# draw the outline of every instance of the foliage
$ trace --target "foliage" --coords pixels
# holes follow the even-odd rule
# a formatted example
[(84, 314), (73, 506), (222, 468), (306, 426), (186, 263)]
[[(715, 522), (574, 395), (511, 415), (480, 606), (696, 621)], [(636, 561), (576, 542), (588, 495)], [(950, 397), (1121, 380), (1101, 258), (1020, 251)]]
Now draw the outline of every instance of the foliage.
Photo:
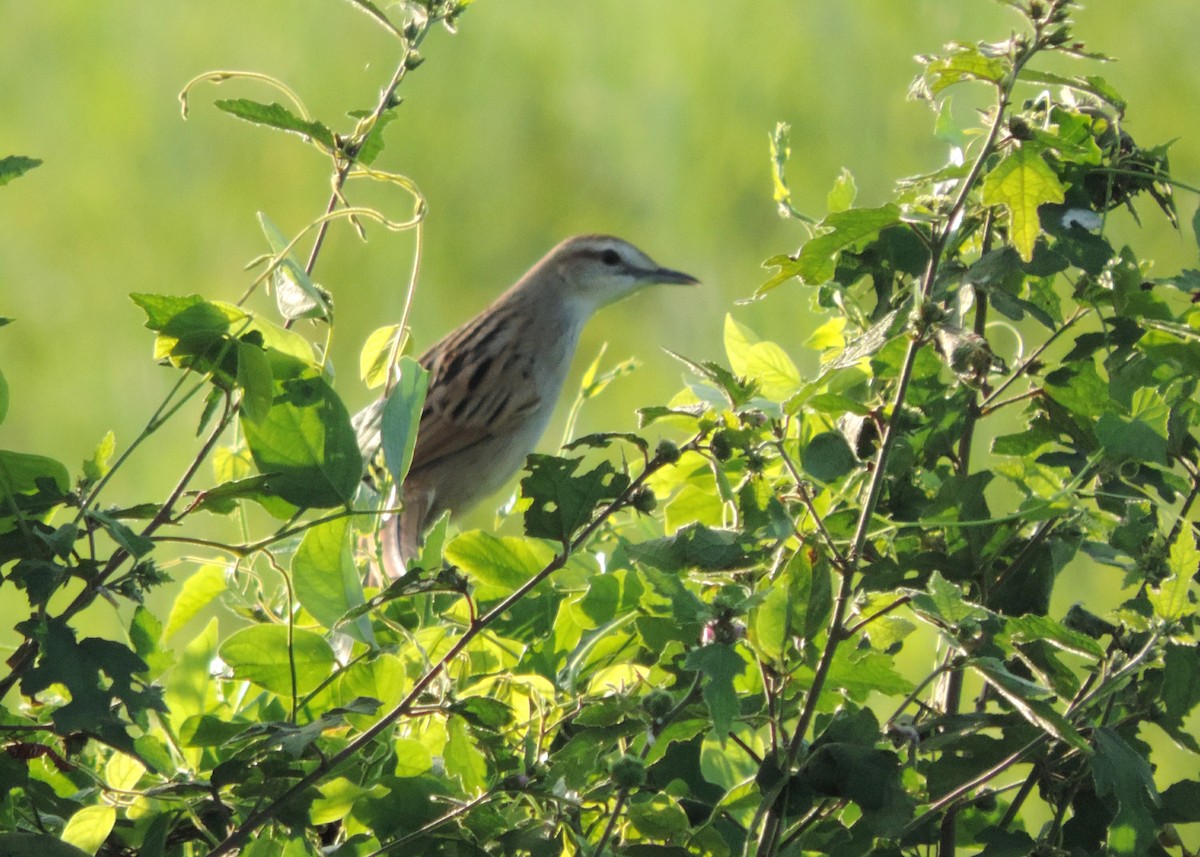
[[(776, 205), (811, 234), (797, 253), (767, 260), (774, 273), (758, 291), (806, 287), (828, 319), (806, 342), (823, 360), (817, 378), (804, 379), (785, 348), (728, 319), (725, 365), (682, 358), (694, 378), (673, 402), (642, 411), (644, 435), (588, 435), (557, 456), (532, 455), (521, 483), (522, 538), (435, 528), (415, 569), (382, 591), (362, 587), (388, 482), (403, 479), (424, 383), (405, 351), (405, 320), (370, 337), (362, 375), (387, 393), (379, 495), (361, 485), (365, 465), (321, 347), (291, 328), (304, 318), (332, 330), (335, 299), (311, 278), (326, 229), (336, 219), (419, 232), (425, 203), (410, 179), (375, 168), (404, 81), (431, 26), (454, 25), (466, 2), (408, 2), (398, 23), (372, 2), (355, 3), (396, 36), (402, 58), (378, 102), (341, 135), (278, 83), (291, 107), (229, 98), (217, 106), (235, 117), (297, 136), (331, 158), (335, 189), (305, 264), (294, 257), (299, 242), (261, 218), (270, 254), (241, 302), (136, 293), (159, 359), (179, 374), (178, 386), (122, 455), (106, 437), (76, 479), (52, 457), (0, 452), (0, 584), (24, 641), (7, 661), (0, 739), (0, 851), (17, 854), (383, 854), (876, 854), (1170, 853), (1176, 824), (1196, 822), (1200, 782), (1156, 777), (1163, 751), (1142, 728), (1151, 723), (1189, 758), (1200, 752), (1190, 719), (1200, 696), (1194, 580), (1200, 560), (1191, 514), (1200, 486), (1200, 449), (1194, 437), (1200, 318), (1191, 302), (1200, 274), (1149, 279), (1147, 262), (1105, 237), (1109, 212), (1148, 200), (1175, 225), (1176, 206), (1165, 147), (1142, 148), (1121, 127), (1125, 105), (1101, 78), (1040, 72), (1033, 61), (1056, 53), (1095, 63), (1073, 35), (1066, 0), (1011, 2), (1023, 25), (1004, 43), (955, 44), (927, 58), (910, 94), (929, 101), (952, 154), (944, 168), (903, 182), (886, 205), (855, 208), (853, 176), (840, 177), (821, 220), (802, 215), (788, 188), (786, 128), (772, 137)], [(153, 432), (197, 408), (199, 447), (165, 501), (113, 504), (110, 476)], [(1068, 567), (1123, 575), (1123, 602), (1098, 608), (1088, 592), (1065, 616), (1051, 610), (1056, 581)], [(142, 603), (178, 544), (207, 552), (183, 580), (166, 621)], [(414, 199), (406, 221), (348, 204), (351, 178), (381, 179)], [(102, 599), (134, 605), (122, 641), (84, 635), (79, 620)], [(981, 85), (996, 97), (980, 128), (956, 128), (946, 92)], [(265, 282), (274, 289), (282, 325), (246, 308), (246, 298)], [(201, 511), (230, 519), (238, 538), (201, 538)], [(231, 610), (188, 639), (179, 634), (219, 601)], [(7, 158), (6, 178), (38, 165), (30, 158)], [(216, 484), (194, 488), (210, 459)]]

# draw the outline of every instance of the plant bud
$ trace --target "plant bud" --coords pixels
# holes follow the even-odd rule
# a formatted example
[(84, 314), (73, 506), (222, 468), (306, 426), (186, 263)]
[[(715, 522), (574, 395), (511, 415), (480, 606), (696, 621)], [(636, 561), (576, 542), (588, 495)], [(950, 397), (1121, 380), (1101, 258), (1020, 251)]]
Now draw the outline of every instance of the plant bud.
[(658, 444), (655, 451), (655, 458), (666, 464), (673, 464), (679, 460), (681, 453), (679, 447), (673, 442), (669, 440), (663, 439)]
[(609, 765), (609, 769), (614, 783), (622, 790), (629, 790), (637, 788), (645, 784), (646, 778), (645, 766), (641, 759), (628, 753), (611, 761)]
[(642, 487), (633, 496), (631, 505), (640, 513), (647, 514), (653, 512), (657, 505), (657, 500), (653, 490), (647, 487)]
[(656, 688), (641, 698), (641, 707), (653, 719), (658, 720), (668, 715), (674, 707), (674, 698), (670, 692), (660, 688)]
[(981, 387), (985, 382), (988, 374), (997, 363), (1002, 366), (1002, 362), (994, 355), (986, 339), (979, 334), (954, 325), (944, 324), (938, 326), (934, 333), (934, 343), (939, 354), (960, 380), (972, 387)]

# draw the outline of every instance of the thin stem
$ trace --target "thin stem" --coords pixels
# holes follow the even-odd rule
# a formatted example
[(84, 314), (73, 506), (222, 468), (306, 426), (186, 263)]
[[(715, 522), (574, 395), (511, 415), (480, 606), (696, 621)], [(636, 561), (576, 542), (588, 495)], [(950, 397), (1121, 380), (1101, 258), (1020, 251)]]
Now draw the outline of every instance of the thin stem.
[(595, 847), (592, 852), (592, 857), (600, 857), (608, 841), (614, 833), (616, 825), (628, 796), (627, 790), (623, 789), (618, 792), (616, 802), (610, 815), (603, 831)]
[(472, 800), (429, 822), (417, 829), (369, 853), (366, 857), (378, 857), (395, 852), (402, 848), (474, 809), (492, 797), (491, 793), (485, 792)]
[(872, 622), (909, 603), (911, 599), (910, 596), (902, 596), (895, 601), (880, 609), (846, 629), (844, 633), (846, 637), (852, 637), (863, 628)]
[(904, 699), (889, 718), (885, 722), (885, 728), (890, 727), (904, 711), (918, 698), (925, 688), (950, 668), (949, 664), (943, 663), (923, 679)]
[(194, 373), (189, 368), (177, 381), (138, 435), (120, 455), (108, 470), (80, 502), (80, 508), (73, 522), (77, 524), (114, 475), (131, 456), (136, 449), (189, 401), (198, 392), (208, 386), (208, 377), (202, 379), (178, 401), (172, 404), (172, 400), (178, 391)]
[(1178, 511), (1175, 523), (1166, 541), (1167, 545), (1173, 545), (1179, 536), (1191, 507), (1200, 493), (1200, 478), (1195, 473), (1191, 473), (1193, 482), (1191, 490)]
[(816, 527), (839, 569), (844, 571), (849, 568), (849, 563), (826, 528), (821, 517), (815, 508), (811, 495), (806, 487), (806, 483), (791, 457), (787, 454), (782, 441), (775, 441), (774, 445), (791, 476), (801, 500), (812, 517)]
[[(326, 215), (332, 214), (342, 200), (342, 189), (359, 156), (362, 144), (376, 126), (383, 114), (395, 105), (395, 93), (409, 70), (409, 61), (430, 30), (433, 22), (426, 16), (421, 22), (412, 38), (404, 40), (404, 51), (400, 62), (389, 83), (382, 91), (378, 103), (369, 116), (359, 122), (354, 139), (334, 153), (337, 164), (332, 183), (333, 187), (326, 209)], [(304, 271), (311, 276), (327, 233), (330, 220), (326, 218), (319, 227)]]
[(1044, 392), (1040, 387), (1036, 387), (1027, 391), (991, 405), (985, 408), (978, 408), (979, 416), (987, 416), (1011, 405), (1024, 401), (1042, 396)]

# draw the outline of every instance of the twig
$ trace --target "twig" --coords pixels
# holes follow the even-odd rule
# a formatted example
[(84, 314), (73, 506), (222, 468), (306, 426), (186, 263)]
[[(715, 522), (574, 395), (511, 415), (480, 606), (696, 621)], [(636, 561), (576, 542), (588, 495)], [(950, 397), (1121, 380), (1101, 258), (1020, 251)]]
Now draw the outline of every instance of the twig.
[[(232, 415), (232, 401), (226, 394), (224, 413), (157, 513), (140, 533), (141, 538), (148, 538), (159, 528), (169, 521), (172, 510), (224, 431)], [(117, 547), (100, 572), (94, 576), (55, 619), (60, 622), (66, 622), (90, 605), (102, 590), (103, 586), (131, 555), (123, 547)], [(0, 699), (4, 696), (22, 676), (39, 651), (39, 645), (36, 639), (28, 636), (8, 660), (10, 671), (0, 682)]]
[(608, 841), (615, 830), (616, 825), (628, 796), (627, 790), (621, 789), (618, 793), (616, 802), (606, 824), (596, 845), (592, 852), (592, 857), (600, 857)]
[(849, 568), (849, 564), (824, 524), (823, 520), (817, 511), (802, 475), (784, 448), (782, 441), (775, 441), (774, 445), (791, 476), (801, 500), (812, 517), (819, 533), (833, 557), (834, 562), (843, 572)]
[(1085, 308), (1080, 307), (1055, 330), (1028, 356), (1015, 368), (1008, 378), (991, 392), (979, 406), (982, 412), (987, 412), (992, 409), (993, 402), (1031, 367), (1057, 338), (1069, 329), (1089, 311)]

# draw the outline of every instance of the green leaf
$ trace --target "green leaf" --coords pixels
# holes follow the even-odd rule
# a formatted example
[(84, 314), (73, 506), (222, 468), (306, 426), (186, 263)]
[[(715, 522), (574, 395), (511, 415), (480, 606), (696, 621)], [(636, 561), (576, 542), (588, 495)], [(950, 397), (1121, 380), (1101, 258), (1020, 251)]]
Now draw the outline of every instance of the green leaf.
[(829, 213), (835, 213), (845, 211), (851, 208), (857, 196), (857, 187), (853, 174), (844, 166), (827, 196), (826, 203)]
[(1167, 645), (1164, 656), (1163, 684), (1164, 726), (1179, 727), (1200, 701), (1200, 650), (1195, 646), (1186, 646), (1172, 643)]
[(323, 377), (308, 377), (277, 382), (274, 403), (261, 421), (242, 420), (242, 426), (250, 452), (259, 471), (267, 477), (271, 493), (300, 508), (327, 508), (346, 504), (354, 497), (363, 473), (363, 462), (349, 414), (341, 400)]
[(871, 693), (900, 696), (913, 690), (913, 685), (896, 671), (893, 658), (885, 653), (870, 650), (856, 651), (842, 647), (838, 649), (828, 674), (829, 686), (844, 691), (850, 698), (864, 702)]
[(1111, 399), (1107, 383), (1098, 373), (1092, 360), (1076, 362), (1048, 374), (1046, 378), (1046, 388), (1056, 402), (1062, 405), (1079, 417), (1098, 417), (1111, 407)]
[(1175, 783), (1165, 790), (1161, 795), (1162, 809), (1159, 815), (1163, 822), (1176, 824), (1200, 822), (1200, 782), (1193, 780), (1182, 780)]
[(890, 833), (911, 816), (912, 799), (903, 790), (900, 760), (894, 752), (857, 744), (840, 742), (819, 742), (798, 773), (797, 783), (810, 789), (817, 795), (854, 801), (863, 811), (865, 824)]
[(472, 739), (465, 720), (459, 717), (449, 717), (446, 722), (448, 738), (442, 754), (447, 774), (460, 780), (463, 790), (468, 793), (478, 792), (486, 785), (487, 763), (484, 755)]
[(2, 423), (7, 415), (10, 400), (9, 395), (9, 389), (8, 384), (2, 372), (0, 372), (0, 423)]
[(900, 208), (890, 203), (882, 207), (870, 209), (862, 208), (832, 213), (817, 225), (820, 233), (805, 243), (794, 259), (786, 257), (769, 260), (768, 264), (779, 267), (779, 272), (755, 292), (758, 297), (793, 276), (810, 285), (820, 285), (832, 279), (835, 273), (837, 258), (842, 251), (853, 248), (876, 236), (884, 228), (900, 222)]
[(114, 807), (102, 804), (84, 807), (72, 815), (61, 834), (62, 841), (89, 854), (95, 854), (104, 843), (116, 823), (116, 811)]
[(266, 104), (246, 99), (215, 100), (214, 106), (223, 111), (249, 122), (296, 134), (313, 140), (330, 150), (337, 148), (333, 134), (323, 123), (298, 117), (278, 103)]
[(755, 540), (738, 530), (716, 529), (695, 522), (680, 529), (672, 536), (627, 545), (626, 550), (633, 559), (662, 571), (675, 572), (693, 568), (708, 571), (719, 571), (748, 567), (760, 558), (761, 552)]
[(29, 171), (41, 165), (43, 160), (21, 156), (7, 156), (0, 159), (0, 186), (5, 185)]
[(794, 552), (785, 570), (792, 583), (792, 596), (795, 603), (803, 606), (803, 620), (799, 628), (799, 632), (806, 641), (814, 640), (824, 629), (833, 607), (833, 595), (831, 574), (827, 562), (813, 563), (806, 547)]
[(806, 474), (824, 483), (831, 483), (851, 472), (859, 463), (844, 436), (839, 432), (830, 431), (818, 434), (805, 446), (801, 453), (801, 467)]
[(1124, 114), (1127, 104), (1126, 100), (1109, 85), (1105, 79), (1099, 76), (1068, 76), (1031, 68), (1027, 66), (1022, 69), (1020, 76), (1022, 81), (1074, 89), (1092, 94), (1116, 109), (1118, 114)]
[(217, 648), (218, 620), (213, 616), (201, 632), (192, 637), (178, 657), (176, 668), (167, 673), (165, 699), (171, 723), (179, 726), (189, 717), (203, 714), (208, 709), (210, 689), (214, 682), (210, 675), (211, 663)]
[(769, 588), (762, 602), (750, 613), (749, 638), (756, 649), (772, 662), (779, 663), (783, 661), (791, 637), (796, 634), (799, 624), (788, 587), (777, 585)]
[(1111, 728), (1103, 727), (1094, 732), (1095, 752), (1092, 757), (1092, 774), (1098, 795), (1112, 797), (1118, 803), (1118, 811), (1108, 829), (1108, 845), (1112, 853), (1122, 855), (1145, 854), (1155, 840), (1157, 828), (1152, 814), (1160, 801), (1149, 762)]
[(127, 731), (127, 722), (118, 715), (122, 704), (131, 715), (141, 715), (150, 710), (163, 710), (163, 704), (157, 689), (145, 689), (140, 677), (148, 671), (148, 665), (124, 643), (91, 636), (77, 641), (73, 630), (64, 621), (31, 619), (18, 625), (18, 629), (36, 637), (41, 644), (36, 665), (27, 671), (21, 683), (21, 690), (28, 697), (33, 697), (55, 684), (62, 684), (67, 690), (70, 701), (53, 711), (51, 716), (56, 729), (62, 734), (84, 731), (121, 750), (132, 753), (133, 745)]
[(982, 187), (982, 201), (987, 206), (999, 205), (1008, 209), (1010, 216), (1011, 239), (1022, 259), (1027, 262), (1032, 259), (1034, 246), (1041, 230), (1037, 212), (1038, 206), (1047, 203), (1061, 203), (1064, 198), (1064, 188), (1038, 148), (1026, 145), (1016, 149), (992, 169), (984, 179)]
[(670, 842), (676, 837), (685, 837), (689, 831), (690, 826), (687, 814), (676, 800), (667, 793), (642, 794), (630, 802), (627, 810), (631, 825), (646, 839)]
[(999, 84), (1006, 73), (1006, 63), (997, 57), (984, 55), (978, 46), (957, 43), (949, 46), (945, 55), (937, 56), (920, 56), (916, 59), (925, 66), (922, 75), (915, 81), (910, 89), (910, 96), (931, 99), (935, 97), (948, 87), (968, 81), (978, 81)]
[[(312, 690), (328, 676), (334, 664), (333, 651), (321, 635), (299, 628), (289, 628), (279, 625), (256, 625), (239, 630), (224, 641), (217, 650), (221, 660), (230, 667), (236, 679), (249, 681), (281, 696), (300, 695)], [(295, 681), (293, 686), (292, 672), (294, 664)]]
[(259, 211), (258, 216), (262, 230), (275, 257), (281, 257), (271, 273), (271, 282), (275, 292), (278, 311), (286, 319), (314, 318), (332, 320), (331, 296), (311, 279), (308, 273), (291, 254), (283, 255), (291, 242), (264, 212)]
[(0, 450), (0, 534), (15, 529), (17, 519), (40, 520), (65, 501), (70, 488), (70, 476), (65, 466), (53, 459), (44, 456)]
[(251, 729), (256, 728), (254, 724), (239, 720), (232, 722), (213, 715), (194, 715), (185, 720), (179, 730), (179, 739), (184, 747), (218, 747), (226, 744)]
[(795, 394), (802, 384), (799, 371), (792, 360), (780, 346), (772, 342), (762, 342), (746, 327), (735, 321), (730, 314), (725, 319), (724, 342), (731, 369), (737, 376), (757, 382), (762, 395), (774, 401), (782, 402)]
[(451, 704), (450, 709), (453, 713), (460, 715), (470, 723), (490, 729), (496, 729), (511, 724), (515, 718), (512, 709), (502, 701), (488, 697), (476, 696), (460, 700)]
[(376, 119), (370, 131), (362, 143), (358, 151), (357, 161), (364, 166), (370, 166), (384, 149), (385, 145), (383, 133), (386, 128), (398, 115), (397, 109), (389, 108), (381, 112)]
[(135, 653), (148, 665), (147, 678), (156, 678), (175, 662), (169, 653), (162, 650), (163, 628), (162, 623), (156, 615), (140, 603), (136, 608), (129, 627), (129, 638)]
[[(583, 597), (573, 604), (571, 614), (575, 623), (585, 630), (593, 630), (601, 627), (612, 621), (621, 602), (621, 580), (614, 574), (594, 575), (587, 583), (587, 590)], [(618, 572), (628, 577), (627, 571), (623, 569)]]
[[(370, 390), (383, 385), (387, 380), (391, 357), (396, 337), (402, 335), (400, 326), (396, 324), (379, 327), (369, 335), (360, 352), (360, 377)], [(401, 348), (396, 352), (402, 355), (408, 344), (408, 338), (405, 334)]]
[(1183, 529), (1172, 545), (1167, 564), (1169, 575), (1160, 585), (1149, 592), (1148, 598), (1157, 616), (1166, 621), (1177, 621), (1196, 610), (1189, 596), (1192, 582), (1200, 566), (1200, 553), (1190, 529)]
[(398, 382), (384, 404), (381, 420), (381, 444), (388, 471), (396, 485), (402, 485), (411, 465), (427, 388), (429, 373), (413, 358), (407, 356), (400, 358)]
[(1163, 466), (1167, 465), (1167, 439), (1158, 433), (1146, 423), (1139, 419), (1127, 420), (1115, 414), (1107, 413), (1101, 415), (1095, 427), (1096, 436), (1110, 459), (1116, 462), (1128, 461), (1156, 463)]
[(734, 681), (745, 669), (746, 663), (733, 647), (720, 643), (713, 643), (690, 651), (684, 664), (687, 669), (697, 671), (704, 676), (702, 695), (712, 718), (714, 734), (723, 742), (730, 730), (739, 711), (739, 698), (734, 687)]
[[(734, 408), (740, 407), (752, 399), (757, 392), (757, 383), (748, 379), (740, 379), (732, 372), (717, 363), (710, 361), (694, 361), (668, 349), (664, 349), (668, 354), (686, 365), (699, 377), (709, 382), (729, 403)], [(686, 409), (668, 409), (667, 413), (687, 413)], [(642, 425), (646, 425), (647, 421), (643, 420)]]
[(530, 474), (520, 481), (522, 495), (532, 501), (523, 514), (527, 535), (566, 543), (576, 531), (591, 520), (597, 506), (618, 498), (629, 484), (629, 476), (617, 471), (607, 460), (581, 475), (574, 474), (583, 458), (568, 459), (536, 454), (528, 457), (526, 467)]
[(1015, 644), (1020, 644), (1036, 641), (1043, 641), (1055, 647), (1084, 657), (1099, 659), (1104, 658), (1104, 648), (1095, 640), (1082, 633), (1070, 630), (1048, 617), (1031, 614), (1018, 617), (1005, 617), (1005, 636)]
[(105, 435), (95, 449), (91, 457), (83, 460), (82, 467), (85, 479), (91, 483), (97, 482), (107, 474), (110, 468), (109, 462), (115, 450), (115, 434), (110, 430)]
[(258, 344), (239, 339), (236, 343), (237, 371), (236, 383), (243, 393), (240, 403), (240, 411), (249, 421), (260, 421), (265, 418), (273, 402), (273, 378), (270, 361), (267, 352)]
[(318, 788), (322, 797), (313, 801), (310, 813), (311, 822), (315, 825), (323, 825), (342, 821), (350, 814), (356, 801), (364, 797), (381, 797), (387, 794), (387, 788), (379, 783), (369, 787), (363, 787), (344, 777), (337, 777), (322, 783)]
[[(402, 698), (406, 689), (411, 688), (411, 682), (406, 676), (403, 662), (396, 655), (384, 653), (368, 661), (360, 661), (353, 663), (341, 674), (339, 684), (342, 699), (367, 698), (390, 702)], [(367, 725), (374, 722), (374, 718), (367, 718)], [(421, 773), (428, 768), (424, 768), (411, 774)]]
[(295, 595), (300, 604), (326, 628), (340, 630), (363, 643), (374, 646), (375, 640), (368, 617), (362, 616), (347, 624), (340, 624), (340, 620), (351, 610), (365, 603), (361, 580), (352, 553), (350, 518), (343, 517), (314, 525), (306, 530), (293, 558), (291, 566)]
[(490, 600), (506, 596), (544, 568), (553, 558), (553, 552), (547, 545), (528, 539), (509, 537), (498, 537), (480, 530), (462, 533), (447, 544), (444, 553), (445, 559), (461, 570), (476, 586), (476, 597), (482, 600)]
[(911, 606), (918, 615), (932, 619), (940, 626), (951, 626), (967, 620), (981, 620), (989, 615), (987, 610), (964, 599), (962, 589), (954, 583), (948, 581), (935, 571), (931, 576), (927, 586), (927, 592), (912, 592)]
[(154, 353), (155, 359), (169, 359), (173, 365), (203, 372), (213, 372), (226, 379), (237, 376), (232, 335), (245, 333), (250, 329), (251, 316), (243, 310), (228, 304), (207, 301), (198, 295), (178, 297), (140, 293), (133, 293), (130, 297), (147, 315), (146, 327), (157, 332)]
[(150, 552), (154, 547), (153, 541), (136, 533), (126, 525), (106, 514), (95, 509), (89, 509), (86, 513), (86, 517), (99, 523), (112, 539), (133, 557), (138, 558)]
[(1010, 831), (995, 827), (985, 829), (978, 834), (979, 841), (985, 844), (984, 849), (978, 853), (978, 857), (1026, 857), (1037, 852), (1037, 843), (1029, 834), (1023, 831)]
[(946, 96), (942, 101), (935, 122), (934, 134), (936, 138), (958, 149), (965, 149), (969, 141), (966, 133), (955, 120), (953, 111), (952, 96)]
[(418, 740), (407, 738), (398, 738), (393, 741), (392, 748), (396, 758), (396, 766), (395, 771), (398, 776), (413, 777), (423, 774), (433, 768), (433, 758), (429, 748)]

